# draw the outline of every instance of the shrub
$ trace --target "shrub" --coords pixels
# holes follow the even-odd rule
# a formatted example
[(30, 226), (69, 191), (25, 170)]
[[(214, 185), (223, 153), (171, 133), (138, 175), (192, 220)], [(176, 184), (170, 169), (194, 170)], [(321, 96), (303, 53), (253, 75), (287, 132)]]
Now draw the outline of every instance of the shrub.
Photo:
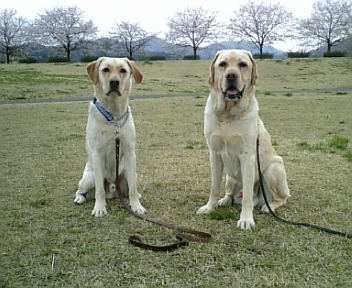
[(274, 55), (275, 54), (267, 53), (262, 53), (261, 55), (259, 54), (253, 54), (253, 58), (256, 59), (273, 59)]
[(80, 62), (87, 63), (97, 60), (98, 58), (97, 56), (89, 55), (85, 55), (81, 57)]
[(148, 59), (151, 61), (166, 60), (166, 57), (164, 56), (152, 56)]
[(139, 54), (138, 59), (140, 61), (146, 61), (147, 60), (147, 56), (145, 52), (141, 52), (143, 53)]
[(296, 52), (287, 52), (287, 57), (290, 58), (308, 58), (309, 56), (309, 52), (298, 51)]
[(47, 62), (50, 63), (59, 63), (70, 62), (68, 58), (66, 57), (53, 56), (49, 56), (47, 59)]
[(328, 51), (324, 53), (323, 56), (326, 57), (345, 57), (345, 52), (343, 51)]
[(125, 58), (130, 59), (128, 60), (134, 61), (134, 58), (130, 56), (126, 56), (122, 55), (123, 56), (113, 56), (111, 57)]
[(21, 59), (20, 58), (19, 63), (31, 64), (32, 63), (38, 63), (38, 60), (34, 57), (28, 57), (26, 58)]
[(194, 59), (194, 55), (185, 55), (183, 58), (183, 60), (199, 60), (200, 58), (200, 56), (198, 55), (196, 55), (196, 59)]

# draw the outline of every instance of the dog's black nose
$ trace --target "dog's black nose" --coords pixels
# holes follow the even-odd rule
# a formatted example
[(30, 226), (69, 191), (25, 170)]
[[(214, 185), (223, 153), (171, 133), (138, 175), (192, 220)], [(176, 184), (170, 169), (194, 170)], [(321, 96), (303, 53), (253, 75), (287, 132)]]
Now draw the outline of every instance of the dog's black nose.
[(112, 89), (116, 88), (114, 89), (118, 88), (120, 81), (118, 78), (111, 78), (110, 81), (110, 86)]
[(226, 79), (231, 80), (236, 80), (237, 78), (237, 74), (234, 72), (228, 72), (226, 75)]

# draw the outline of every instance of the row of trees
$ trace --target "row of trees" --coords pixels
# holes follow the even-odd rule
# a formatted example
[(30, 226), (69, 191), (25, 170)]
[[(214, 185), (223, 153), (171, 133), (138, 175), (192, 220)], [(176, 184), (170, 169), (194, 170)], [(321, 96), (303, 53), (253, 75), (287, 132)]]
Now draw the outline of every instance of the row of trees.
[[(165, 35), (165, 40), (180, 47), (193, 49), (194, 59), (197, 59), (197, 51), (204, 45), (218, 42), (228, 37), (232, 37), (239, 40), (249, 40), (258, 50), (261, 56), (264, 45), (271, 45), (280, 41), (299, 39), (303, 46), (312, 48), (325, 45), (328, 52), (333, 47), (352, 39), (352, 0), (316, 0), (313, 5), (311, 15), (308, 19), (297, 19), (281, 4), (275, 4), (255, 3), (251, 0), (247, 0), (234, 14), (227, 25), (217, 21), (217, 12), (205, 10), (201, 8), (186, 8), (181, 12), (177, 12), (167, 23), (169, 30)], [(6, 62), (10, 63), (10, 57), (20, 50), (24, 50), (29, 43), (37, 43), (43, 45), (59, 46), (64, 50), (68, 61), (71, 57), (71, 52), (79, 50), (89, 51), (89, 46), (98, 36), (98, 27), (90, 20), (84, 20), (84, 12), (76, 6), (71, 7), (59, 7), (52, 10), (47, 10), (42, 14), (38, 14), (38, 18), (33, 21), (29, 21), (22, 17), (18, 16), (16, 11), (7, 9), (0, 11), (0, 52), (6, 57)], [(144, 48), (153, 37), (159, 34), (145, 31), (137, 23), (123, 22), (116, 22), (110, 32), (110, 39), (115, 41), (131, 58), (135, 52)], [(111, 45), (110, 41), (105, 41), (103, 50), (108, 51)]]

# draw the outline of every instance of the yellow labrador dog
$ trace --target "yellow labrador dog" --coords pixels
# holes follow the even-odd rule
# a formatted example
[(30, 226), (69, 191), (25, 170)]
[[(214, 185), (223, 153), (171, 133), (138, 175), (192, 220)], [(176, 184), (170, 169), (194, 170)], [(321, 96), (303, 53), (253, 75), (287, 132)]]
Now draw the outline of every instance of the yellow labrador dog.
[(85, 167), (82, 179), (79, 181), (78, 188), (74, 202), (78, 204), (84, 203), (87, 199), (95, 197), (95, 205), (91, 215), (98, 217), (107, 214), (106, 199), (112, 198), (117, 196), (116, 188), (114, 183), (116, 176), (115, 147), (115, 139), (118, 134), (120, 141), (120, 168), (119, 175), (121, 186), (125, 193), (129, 195), (130, 203), (132, 210), (143, 215), (146, 211), (141, 204), (139, 200), (140, 196), (137, 191), (136, 157), (135, 152), (135, 127), (131, 111), (128, 102), (132, 86), (133, 77), (138, 84), (142, 81), (143, 77), (141, 73), (133, 61), (130, 61), (126, 58), (114, 58), (102, 57), (97, 60), (92, 62), (87, 65), (87, 72), (93, 83), (94, 91), (94, 97), (89, 106), (89, 114), (86, 129), (86, 149), (88, 156), (88, 160)]
[[(260, 142), (260, 164), (264, 179), (264, 188), (270, 199), (270, 208), (274, 210), (285, 203), (290, 194), (286, 179), (286, 175), (282, 158), (277, 155), (271, 144), (271, 138), (258, 114), (259, 109), (255, 94), (255, 86), (257, 75), (256, 65), (250, 53), (244, 50), (224, 50), (218, 52), (210, 67), (210, 77), (208, 81), (210, 87), (210, 91), (205, 110), (205, 123), (204, 130), (210, 153), (211, 179), (211, 187), (210, 196), (207, 204), (198, 210), (198, 214), (207, 213), (214, 210), (216, 206), (230, 206), (233, 202), (242, 203), (242, 209), (237, 226), (242, 229), (249, 229), (255, 226), (253, 215), (254, 204), (262, 205), (262, 212), (269, 212), (258, 192), (258, 176), (256, 156), (256, 141), (259, 134)], [(225, 197), (218, 201), (220, 184), (224, 167), (226, 175), (226, 192)]]

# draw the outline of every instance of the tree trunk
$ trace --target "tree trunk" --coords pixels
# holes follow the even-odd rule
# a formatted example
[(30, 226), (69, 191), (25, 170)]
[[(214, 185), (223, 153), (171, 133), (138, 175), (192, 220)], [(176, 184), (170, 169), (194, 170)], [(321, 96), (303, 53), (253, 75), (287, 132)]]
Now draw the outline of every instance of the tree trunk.
[(261, 45), (258, 47), (260, 47), (259, 51), (260, 57), (259, 55), (260, 59), (262, 59), (263, 49), (263, 44), (259, 44)]
[(10, 48), (6, 47), (6, 63), (9, 64), (10, 64), (10, 54), (9, 49)]
[(193, 53), (194, 51), (193, 55), (193, 59), (196, 60), (197, 60), (197, 48), (195, 47), (193, 47)]
[(332, 45), (330, 40), (327, 40), (327, 52), (330, 52), (331, 50)]
[(67, 43), (66, 51), (68, 62), (71, 62), (70, 58), (71, 54), (70, 42)]
[(130, 60), (133, 60), (133, 51), (132, 40), (129, 45), (129, 54)]

